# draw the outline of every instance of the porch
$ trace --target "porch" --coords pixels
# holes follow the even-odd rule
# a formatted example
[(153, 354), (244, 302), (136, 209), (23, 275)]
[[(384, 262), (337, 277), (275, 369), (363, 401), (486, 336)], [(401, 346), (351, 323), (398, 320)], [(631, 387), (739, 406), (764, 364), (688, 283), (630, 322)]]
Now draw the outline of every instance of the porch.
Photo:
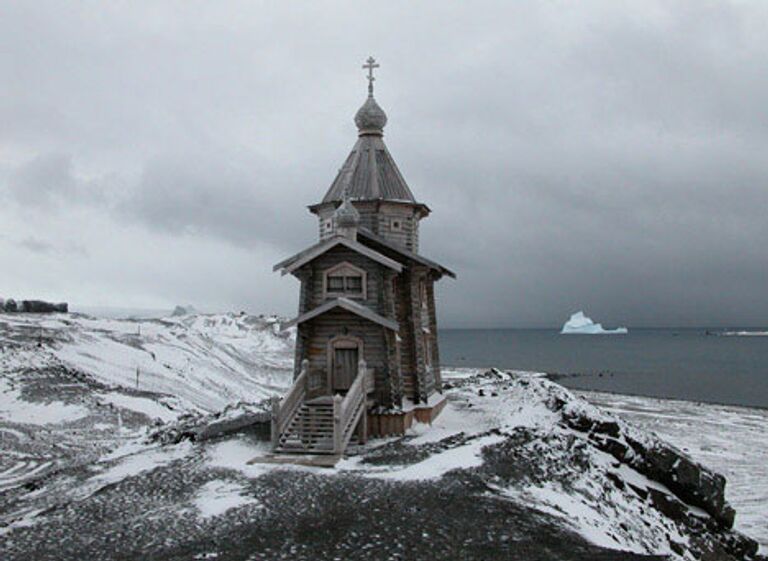
[(360, 443), (366, 442), (368, 433), (367, 421), (368, 395), (374, 388), (374, 371), (368, 367), (363, 359), (358, 362), (354, 379), (348, 388), (334, 393), (334, 377), (324, 370), (310, 371), (309, 361), (304, 360), (299, 375), (284, 399), (274, 398), (272, 402), (272, 447), (274, 452), (287, 453), (341, 455), (355, 435)]

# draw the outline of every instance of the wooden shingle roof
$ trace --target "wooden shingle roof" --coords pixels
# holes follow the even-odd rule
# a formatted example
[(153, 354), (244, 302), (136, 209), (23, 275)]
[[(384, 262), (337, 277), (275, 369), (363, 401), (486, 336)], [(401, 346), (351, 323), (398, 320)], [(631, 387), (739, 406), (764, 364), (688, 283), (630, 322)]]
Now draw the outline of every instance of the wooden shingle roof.
[(360, 228), (357, 233), (358, 239), (364, 244), (373, 246), (375, 250), (377, 246), (385, 248), (406, 259), (419, 263), (437, 271), (441, 274), (446, 275), (455, 279), (456, 275), (453, 271), (432, 260), (408, 250), (377, 235), (364, 228)]
[(377, 252), (371, 248), (356, 241), (342, 236), (336, 236), (317, 243), (273, 266), (273, 271), (280, 270), (283, 275), (292, 272), (330, 250), (340, 245), (352, 250), (397, 272), (401, 272), (403, 267), (399, 262)]
[(403, 202), (418, 204), (386, 146), (381, 136), (365, 134), (359, 137), (355, 145), (323, 199), (322, 203), (342, 201), (344, 193), (347, 188), (351, 200), (383, 200)]

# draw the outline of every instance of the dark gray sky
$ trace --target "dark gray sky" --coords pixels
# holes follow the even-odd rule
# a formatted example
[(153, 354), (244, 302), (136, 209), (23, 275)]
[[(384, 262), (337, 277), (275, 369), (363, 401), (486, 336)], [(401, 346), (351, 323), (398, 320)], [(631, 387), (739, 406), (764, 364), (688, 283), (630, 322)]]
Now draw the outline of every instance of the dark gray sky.
[(304, 206), (320, 200), (356, 139), (352, 117), (366, 95), (362, 62), (370, 53), (378, 58), (377, 99), (390, 116), (385, 139), (414, 193), (434, 211), (422, 225), (422, 252), (456, 270), (460, 278), (440, 282), (439, 319), (452, 326), (554, 326), (579, 308), (608, 326), (768, 325), (768, 3), (707, 1), (263, 3), (253, 2), (22, 2), (3, 1), (0, 21), (0, 295), (65, 300), (85, 305), (158, 308), (189, 302), (208, 310), (232, 309), (293, 314), (297, 299), (297, 281), (271, 273), (271, 265), (316, 240), (316, 222)]

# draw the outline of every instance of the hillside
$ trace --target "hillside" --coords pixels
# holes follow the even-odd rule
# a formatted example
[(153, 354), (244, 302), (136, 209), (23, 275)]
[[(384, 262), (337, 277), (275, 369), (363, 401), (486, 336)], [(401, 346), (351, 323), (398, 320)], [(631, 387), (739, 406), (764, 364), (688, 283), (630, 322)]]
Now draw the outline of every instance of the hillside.
[(144, 320), (99, 319), (77, 314), (58, 314), (47, 316), (24, 314), (0, 314), (0, 346), (5, 349), (0, 358), (0, 372), (10, 372), (29, 368), (71, 368), (102, 384), (167, 395), (177, 398), (183, 407), (215, 411), (234, 401), (243, 400), (256, 401), (283, 390), (289, 383), (290, 377), (287, 373), (292, 364), (293, 332), (278, 333), (276, 319), (237, 314), (193, 315)]
[[(284, 390), (290, 379), (292, 334), (277, 334), (274, 318), (220, 314), (192, 315), (144, 321), (95, 319), (77, 315), (37, 316), (0, 315), (0, 547), (10, 559), (333, 559), (454, 558), (457, 551), (472, 559), (637, 559), (650, 554), (679, 559), (751, 559), (756, 543), (729, 529), (736, 507), (736, 527), (768, 543), (762, 499), (768, 486), (762, 460), (768, 456), (764, 411), (586, 393), (599, 408), (538, 374), (447, 370), (449, 406), (432, 429), (421, 425), (402, 438), (375, 440), (331, 469), (247, 462), (268, 453), (268, 444), (252, 433), (193, 442), (174, 426), (210, 426), (237, 412), (236, 401), (256, 402)], [(644, 429), (650, 426), (676, 446)], [(172, 440), (154, 438), (165, 433), (178, 435)], [(728, 483), (715, 473), (728, 470)]]

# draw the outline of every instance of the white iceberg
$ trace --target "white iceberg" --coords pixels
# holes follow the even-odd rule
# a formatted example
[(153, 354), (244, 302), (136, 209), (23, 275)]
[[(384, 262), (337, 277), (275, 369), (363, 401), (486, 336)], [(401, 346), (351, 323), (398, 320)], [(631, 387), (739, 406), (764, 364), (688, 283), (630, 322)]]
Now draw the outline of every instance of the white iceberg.
[(564, 324), (560, 333), (563, 334), (628, 334), (627, 327), (621, 327), (614, 329), (604, 329), (600, 323), (596, 323), (590, 318), (585, 315), (582, 310), (571, 315), (570, 319)]

